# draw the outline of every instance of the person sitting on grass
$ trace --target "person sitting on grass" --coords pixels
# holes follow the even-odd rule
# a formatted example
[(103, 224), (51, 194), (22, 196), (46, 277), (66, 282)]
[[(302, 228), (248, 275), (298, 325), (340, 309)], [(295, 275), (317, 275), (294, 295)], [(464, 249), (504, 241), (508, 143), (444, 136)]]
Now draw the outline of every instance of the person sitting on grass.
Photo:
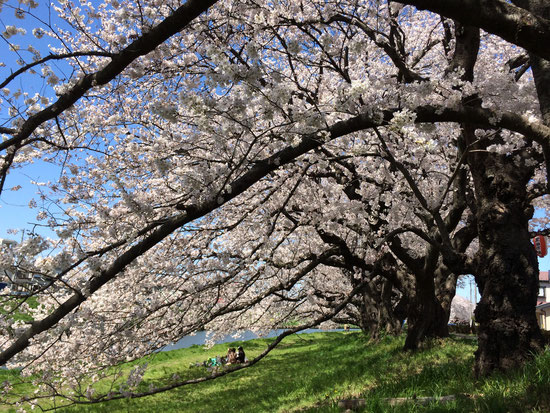
[(239, 346), (237, 349), (237, 362), (240, 363), (244, 363), (246, 360), (246, 358), (244, 350), (242, 346)]
[(229, 348), (228, 351), (226, 360), (228, 365), (237, 363), (237, 354), (235, 348)]

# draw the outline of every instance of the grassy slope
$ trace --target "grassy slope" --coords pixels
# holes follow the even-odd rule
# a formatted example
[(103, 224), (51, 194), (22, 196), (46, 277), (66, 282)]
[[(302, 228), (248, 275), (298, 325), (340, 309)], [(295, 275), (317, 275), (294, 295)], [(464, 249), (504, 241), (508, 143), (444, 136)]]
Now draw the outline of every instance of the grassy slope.
[[(102, 405), (72, 407), (62, 412), (240, 412), (288, 412), (292, 411), (333, 412), (339, 411), (335, 404), (342, 398), (362, 397), (367, 399), (366, 412), (400, 411), (439, 412), (471, 411), (488, 412), (537, 412), (550, 411), (550, 397), (547, 392), (550, 381), (550, 354), (546, 353), (525, 369), (507, 377), (497, 376), (481, 381), (475, 381), (471, 374), (474, 346), (472, 342), (450, 339), (434, 342), (431, 347), (417, 353), (405, 353), (401, 351), (403, 338), (387, 338), (378, 343), (367, 343), (359, 332), (323, 333), (294, 336), (287, 339), (263, 361), (250, 368), (216, 380), (141, 399), (110, 402)], [(182, 377), (199, 376), (206, 373), (204, 368), (189, 367), (190, 363), (199, 362), (210, 356), (224, 353), (228, 345), (220, 345), (208, 350), (195, 346), (191, 348), (158, 354), (150, 364), (144, 383), (146, 387), (162, 378), (177, 374)], [(389, 407), (382, 399), (389, 397), (419, 396), (436, 396), (463, 393), (477, 396), (473, 398), (463, 398), (445, 405)], [(256, 340), (243, 343), (249, 357), (262, 352), (268, 340)]]

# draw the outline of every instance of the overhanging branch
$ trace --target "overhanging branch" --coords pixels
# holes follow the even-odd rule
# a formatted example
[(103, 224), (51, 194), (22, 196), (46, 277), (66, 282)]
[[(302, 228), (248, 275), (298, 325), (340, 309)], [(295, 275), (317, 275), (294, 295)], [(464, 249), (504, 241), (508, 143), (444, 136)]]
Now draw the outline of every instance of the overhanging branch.
[[(216, 196), (194, 205), (181, 205), (177, 208), (184, 211), (168, 219), (161, 225), (114, 260), (109, 267), (90, 280), (90, 294), (92, 294), (123, 271), (129, 264), (152, 248), (182, 226), (206, 215), (238, 196), (273, 171), (293, 161), (305, 153), (341, 136), (387, 124), (393, 117), (396, 110), (387, 110), (375, 114), (371, 112), (361, 114), (346, 120), (338, 122), (328, 128), (328, 139), (316, 134), (303, 137), (299, 145), (287, 147), (260, 162), (256, 162), (249, 171), (228, 185), (227, 189)], [(488, 128), (502, 127), (522, 134), (549, 147), (550, 128), (540, 124), (535, 124), (518, 115), (510, 113), (498, 114), (488, 109), (476, 108), (441, 108), (430, 106), (417, 107), (416, 123), (451, 122), (461, 123), (466, 122)], [(31, 338), (52, 327), (87, 299), (83, 294), (74, 294), (43, 320), (34, 321), (13, 344), (0, 353), (0, 365), (4, 364), (14, 356), (28, 347)]]
[(545, 59), (550, 60), (550, 21), (503, 0), (402, 0), (401, 3), (412, 5), (419, 9), (426, 9), (439, 14), (459, 21), (465, 25), (478, 27), (490, 33), (494, 34), (511, 43), (519, 46)]

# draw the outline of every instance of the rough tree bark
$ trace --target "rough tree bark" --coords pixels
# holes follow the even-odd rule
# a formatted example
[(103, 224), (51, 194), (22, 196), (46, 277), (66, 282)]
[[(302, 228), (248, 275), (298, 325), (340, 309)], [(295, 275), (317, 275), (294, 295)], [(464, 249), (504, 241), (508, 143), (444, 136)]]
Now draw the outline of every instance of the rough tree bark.
[(398, 334), (401, 330), (402, 321), (395, 309), (398, 304), (393, 296), (393, 286), (392, 282), (381, 277), (376, 277), (361, 294), (358, 315), (358, 322), (360, 327), (365, 334), (370, 335), (373, 339), (377, 339), (386, 334)]
[[(475, 127), (470, 124), (462, 124), (464, 147), (477, 150), (468, 154), (468, 162), (474, 183), (475, 203), (479, 248), (476, 258), (475, 278), (482, 296), (475, 312), (476, 320), (479, 324), (478, 347), (476, 352), (475, 375), (487, 375), (496, 369), (503, 370), (520, 365), (535, 351), (541, 348), (542, 337), (536, 321), (534, 309), (536, 303), (538, 264), (535, 252), (529, 239), (528, 222), (534, 213), (527, 196), (526, 186), (534, 170), (523, 163), (521, 153), (506, 155), (486, 151), (486, 143), (476, 143)], [(479, 28), (461, 25), (457, 23), (457, 50), (451, 67), (465, 69), (463, 80), (473, 81), (473, 70), (479, 46)], [(474, 96), (467, 100), (474, 106), (480, 106), (480, 101)]]
[(469, 158), (469, 163), (474, 177), (478, 210), (479, 249), (476, 258), (477, 265), (475, 278), (481, 293), (481, 299), (474, 313), (479, 326), (478, 341), (478, 348), (475, 354), (475, 372), (477, 376), (485, 375), (495, 370), (505, 370), (519, 366), (543, 348), (543, 338), (536, 320), (535, 311), (538, 283), (538, 261), (529, 237), (528, 222), (534, 211), (527, 198), (526, 186), (532, 172), (529, 168), (518, 166), (514, 161), (513, 157), (485, 152), (479, 152)]
[(416, 276), (415, 291), (409, 308), (408, 319), (408, 328), (404, 348), (406, 350), (415, 350), (424, 339), (437, 337), (446, 337), (449, 335), (448, 328), (448, 316), (436, 296), (435, 291), (434, 279), (433, 275), (420, 274)]
[(399, 318), (400, 312), (407, 316), (407, 336), (405, 341), (404, 350), (414, 350), (418, 348), (421, 342), (428, 338), (448, 336), (448, 314), (446, 315), (440, 302), (436, 296), (436, 292), (434, 280), (434, 271), (437, 266), (439, 252), (431, 248), (424, 257), (412, 258), (408, 251), (402, 247), (399, 239), (395, 238), (389, 244), (393, 253), (404, 264), (400, 266), (392, 254), (386, 254), (384, 262), (381, 268), (381, 275), (393, 284), (404, 295), (401, 304), (393, 308), (393, 314)]
[[(468, 158), (474, 179), (478, 209), (478, 223), (480, 247), (478, 254), (476, 279), (482, 296), (474, 315), (480, 324), (475, 366), (475, 375), (485, 375), (496, 369), (505, 370), (522, 364), (543, 348), (544, 341), (536, 320), (535, 311), (538, 283), (538, 261), (529, 237), (528, 222), (534, 211), (527, 197), (526, 186), (532, 175), (532, 169), (514, 161), (514, 153), (510, 156), (482, 152)], [(530, 52), (530, 58), (541, 110), (546, 125), (550, 124), (550, 93), (547, 88), (550, 77), (550, 67), (549, 62)], [(550, 9), (545, 2), (538, 0), (523, 0), (514, 2), (537, 15), (548, 19)]]

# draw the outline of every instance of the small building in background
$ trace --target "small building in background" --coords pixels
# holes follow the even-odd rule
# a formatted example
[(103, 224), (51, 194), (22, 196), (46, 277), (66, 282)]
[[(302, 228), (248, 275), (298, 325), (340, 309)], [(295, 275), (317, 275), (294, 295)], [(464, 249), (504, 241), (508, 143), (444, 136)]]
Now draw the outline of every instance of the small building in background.
[[(5, 268), (0, 268), (0, 295), (12, 295), (27, 296), (45, 286), (48, 282), (41, 276), (37, 274), (32, 274), (17, 270), (13, 271)], [(0, 249), (10, 249), (17, 245), (17, 242), (12, 240), (0, 238)]]
[(549, 271), (539, 271), (539, 288), (537, 300), (536, 313), (538, 322), (541, 329), (546, 330), (550, 330), (550, 286)]

